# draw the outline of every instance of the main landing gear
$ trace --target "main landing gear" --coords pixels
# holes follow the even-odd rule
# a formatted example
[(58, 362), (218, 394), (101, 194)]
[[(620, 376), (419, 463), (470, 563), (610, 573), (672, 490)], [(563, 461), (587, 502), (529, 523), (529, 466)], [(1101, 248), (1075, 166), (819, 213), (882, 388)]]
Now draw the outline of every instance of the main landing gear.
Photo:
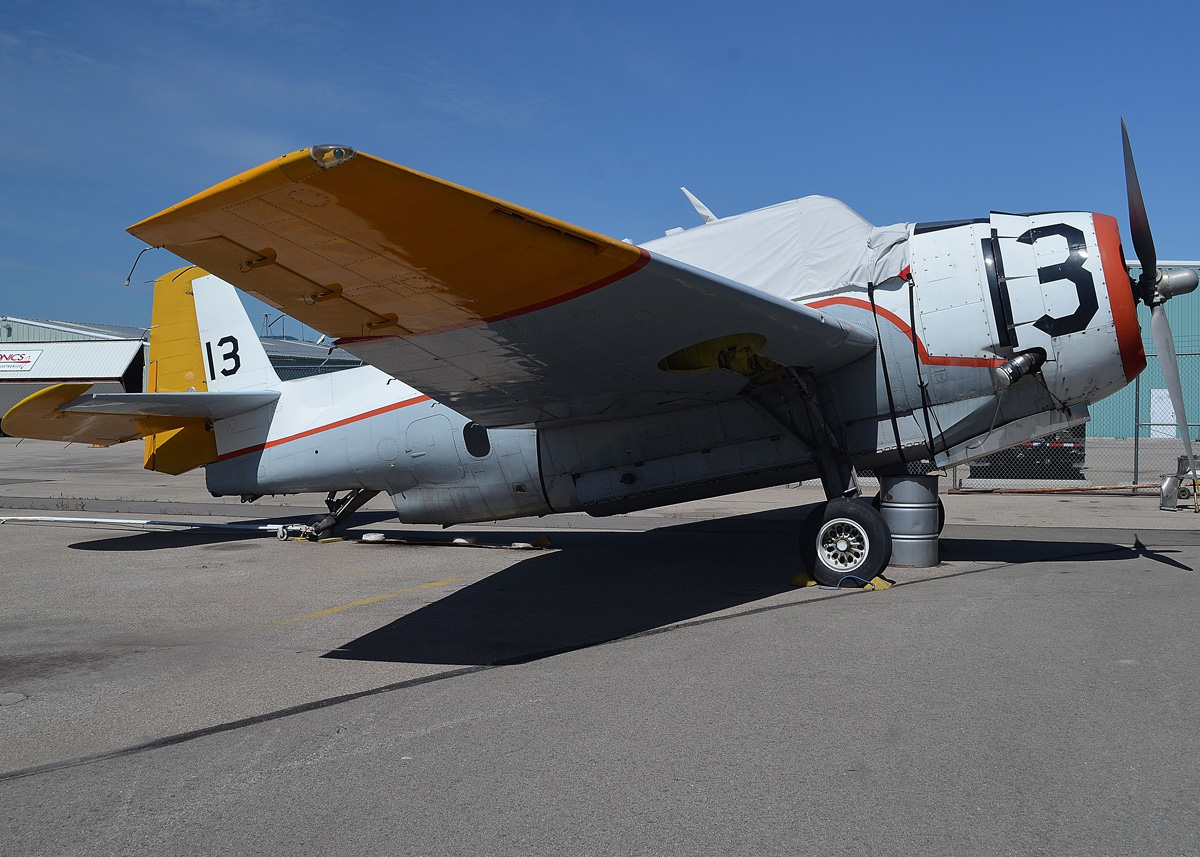
[(782, 380), (747, 390), (748, 399), (796, 438), (810, 451), (816, 464), (827, 499), (812, 511), (801, 527), (801, 558), (807, 571), (796, 579), (796, 584), (816, 582), (828, 586), (866, 586), (879, 578), (890, 561), (892, 550), (891, 534), (882, 514), (862, 498), (854, 466), (850, 459), (832, 391), (821, 387), (811, 373), (787, 367)]
[[(879, 577), (889, 563), (900, 567), (924, 568), (938, 565), (939, 537), (945, 522), (945, 508), (937, 492), (937, 476), (910, 473), (906, 467), (898, 466), (876, 472), (882, 489), (872, 500), (836, 498), (821, 504), (810, 513), (802, 528), (801, 547), (812, 580), (827, 585), (865, 585), (865, 579), (882, 589)], [(806, 583), (810, 580), (802, 576), (796, 583)]]
[(862, 499), (838, 497), (820, 504), (809, 514), (801, 528), (800, 537), (801, 556), (805, 567), (817, 583), (827, 586), (864, 586), (880, 576), (889, 564), (892, 552), (891, 534), (880, 512)]

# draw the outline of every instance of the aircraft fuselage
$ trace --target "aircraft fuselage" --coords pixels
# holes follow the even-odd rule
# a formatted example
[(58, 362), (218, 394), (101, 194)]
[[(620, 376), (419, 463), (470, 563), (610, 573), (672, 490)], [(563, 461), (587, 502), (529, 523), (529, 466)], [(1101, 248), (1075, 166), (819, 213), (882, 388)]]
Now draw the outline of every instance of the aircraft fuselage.
[[(993, 214), (985, 220), (912, 225), (907, 237), (907, 265), (900, 273), (868, 286), (836, 287), (780, 295), (878, 334), (878, 349), (822, 377), (829, 405), (844, 425), (845, 442), (856, 465), (879, 469), (925, 459), (946, 467), (1087, 419), (1086, 405), (1119, 389), (1145, 366), (1133, 298), (1112, 217), (1070, 212), (1029, 215)], [(209, 489), (218, 494), (266, 494), (363, 488), (388, 492), (404, 522), (445, 524), (571, 511), (609, 514), (815, 477), (817, 468), (809, 447), (762, 403), (777, 396), (783, 407), (798, 407), (791, 384), (779, 380), (759, 382), (757, 392), (717, 404), (665, 402), (655, 415), (560, 423), (547, 428), (497, 427), (486, 429), (375, 368), (362, 368), (280, 384), (281, 400), (261, 412), (215, 423), (219, 460), (207, 466)], [(995, 370), (1022, 352), (1037, 355), (1038, 369), (1006, 387)], [(647, 244), (650, 253), (672, 254), (671, 237)]]

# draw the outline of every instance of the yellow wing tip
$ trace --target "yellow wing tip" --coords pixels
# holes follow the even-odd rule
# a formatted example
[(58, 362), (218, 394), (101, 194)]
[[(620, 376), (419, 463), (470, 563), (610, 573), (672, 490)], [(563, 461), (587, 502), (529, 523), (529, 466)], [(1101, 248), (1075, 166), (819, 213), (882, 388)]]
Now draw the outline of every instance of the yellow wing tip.
[(286, 183), (300, 181), (327, 168), (314, 159), (313, 150), (325, 147), (308, 147), (285, 155), (236, 175), (128, 227), (126, 231), (153, 246), (163, 246), (154, 239), (154, 228), (171, 221), (174, 215), (184, 209), (194, 210), (209, 207), (226, 207), (229, 194), (239, 194), (239, 189), (249, 197), (261, 191), (264, 185), (282, 185)]
[(60, 383), (38, 390), (13, 405), (0, 419), (0, 429), (10, 436), (57, 440), (59, 436), (51, 431), (47, 436), (39, 433), (48, 431), (63, 413), (58, 409), (86, 392), (94, 385), (90, 383)]

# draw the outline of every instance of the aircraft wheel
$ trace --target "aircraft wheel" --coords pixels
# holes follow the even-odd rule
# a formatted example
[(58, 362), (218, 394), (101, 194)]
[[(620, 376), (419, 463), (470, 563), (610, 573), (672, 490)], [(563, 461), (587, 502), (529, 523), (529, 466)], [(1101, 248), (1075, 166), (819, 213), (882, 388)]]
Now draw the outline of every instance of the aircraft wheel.
[(308, 525), (313, 532), (312, 540), (317, 541), (336, 536), (336, 528), (339, 522), (333, 515), (320, 515), (311, 518)]
[(801, 548), (805, 563), (818, 583), (828, 586), (843, 584), (864, 585), (880, 574), (887, 567), (891, 554), (891, 535), (881, 515), (867, 503), (838, 497), (817, 506), (806, 520), (801, 533)]

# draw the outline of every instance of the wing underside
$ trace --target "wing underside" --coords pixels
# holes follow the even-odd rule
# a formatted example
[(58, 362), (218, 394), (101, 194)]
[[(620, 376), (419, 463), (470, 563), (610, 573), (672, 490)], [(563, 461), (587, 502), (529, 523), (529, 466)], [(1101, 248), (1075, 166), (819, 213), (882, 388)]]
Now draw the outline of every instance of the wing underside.
[(825, 373), (869, 353), (875, 346), (874, 334), (835, 318), (630, 245), (345, 148), (312, 147), (251, 170), (129, 228), (146, 243), (167, 248), (329, 336), (355, 355), (486, 425), (550, 424), (633, 416), (730, 400), (746, 385), (750, 373), (783, 364)]

